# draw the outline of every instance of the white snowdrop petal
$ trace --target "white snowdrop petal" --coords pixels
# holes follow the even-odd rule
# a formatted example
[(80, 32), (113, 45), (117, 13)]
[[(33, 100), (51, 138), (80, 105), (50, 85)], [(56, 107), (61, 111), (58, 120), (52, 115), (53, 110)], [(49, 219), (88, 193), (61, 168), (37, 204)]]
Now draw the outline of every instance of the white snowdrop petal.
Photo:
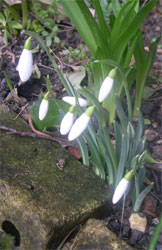
[(119, 182), (119, 183), (116, 188), (113, 196), (112, 203), (115, 204), (119, 201), (126, 191), (128, 187), (130, 182), (124, 178)]
[(106, 77), (101, 86), (99, 93), (98, 100), (99, 102), (103, 102), (108, 96), (111, 91), (111, 90), (113, 86), (114, 79), (110, 78), (111, 77)]
[(32, 52), (31, 50), (23, 49), (22, 53), (19, 59), (18, 65), (17, 66), (17, 70), (18, 70), (21, 81), (24, 82), (28, 81), (31, 76), (32, 72), (32, 68), (33, 62)]
[(39, 110), (39, 120), (43, 120), (47, 114), (48, 110), (49, 103), (48, 100), (43, 99), (40, 105)]
[(71, 129), (69, 134), (68, 136), (68, 140), (71, 141), (75, 139), (81, 135), (83, 133), (87, 126), (90, 120), (90, 118), (91, 117), (87, 116), (84, 112), (75, 122)]
[(70, 130), (73, 124), (74, 118), (74, 114), (69, 112), (68, 112), (63, 118), (61, 122), (60, 128), (60, 132), (62, 135), (66, 135)]
[[(62, 100), (70, 104), (71, 105), (76, 105), (76, 101), (75, 97), (70, 96), (66, 96), (62, 98)], [(78, 98), (79, 105), (82, 107), (85, 106), (87, 106), (87, 100), (82, 98)]]

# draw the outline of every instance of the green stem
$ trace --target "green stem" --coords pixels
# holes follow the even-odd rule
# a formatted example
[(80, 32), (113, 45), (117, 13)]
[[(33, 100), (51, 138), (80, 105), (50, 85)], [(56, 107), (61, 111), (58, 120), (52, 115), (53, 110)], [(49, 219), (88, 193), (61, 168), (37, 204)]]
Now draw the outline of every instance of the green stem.
[(27, 9), (27, 5), (26, 0), (22, 0), (22, 23), (24, 30), (26, 28), (27, 22), (27, 14), (28, 10)]
[(158, 238), (160, 234), (162, 227), (162, 214), (160, 217), (160, 220), (157, 226), (156, 225), (156, 229), (149, 245), (148, 249), (146, 250), (154, 250), (156, 246), (156, 244), (158, 240)]
[(136, 83), (136, 94), (134, 107), (133, 116), (137, 117), (139, 113), (141, 106), (142, 101), (143, 93), (144, 88), (147, 75), (147, 71), (146, 74), (142, 76), (142, 73), (140, 78), (142, 79), (138, 79)]

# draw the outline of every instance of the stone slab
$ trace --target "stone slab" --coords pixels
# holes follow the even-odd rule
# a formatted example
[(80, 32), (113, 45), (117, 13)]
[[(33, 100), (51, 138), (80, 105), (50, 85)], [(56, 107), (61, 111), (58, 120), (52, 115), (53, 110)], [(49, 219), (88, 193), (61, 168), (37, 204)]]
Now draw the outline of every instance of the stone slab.
[[(105, 226), (101, 220), (91, 219), (90, 218), (76, 236), (72, 244), (72, 249), (79, 250), (91, 250), (89, 249), (98, 250), (132, 250), (134, 249), (125, 242), (118, 237)], [(62, 249), (63, 250), (69, 250), (71, 249), (71, 245), (67, 244), (66, 243)]]
[[(0, 130), (0, 225), (6, 232), (13, 233), (16, 237), (16, 244), (23, 250), (34, 250), (55, 249), (66, 234), (76, 225), (90, 217), (99, 217), (111, 209), (110, 191), (107, 185), (88, 169), (75, 159), (64, 149), (54, 142), (42, 139), (38, 139), (29, 137), (23, 137), (16, 135), (12, 135)], [(20, 118), (13, 120), (17, 114), (11, 112), (4, 105), (0, 105), (0, 125), (13, 128), (22, 131), (29, 131), (28, 125)], [(57, 168), (56, 164), (58, 160), (64, 158), (65, 160), (65, 167), (63, 171)]]

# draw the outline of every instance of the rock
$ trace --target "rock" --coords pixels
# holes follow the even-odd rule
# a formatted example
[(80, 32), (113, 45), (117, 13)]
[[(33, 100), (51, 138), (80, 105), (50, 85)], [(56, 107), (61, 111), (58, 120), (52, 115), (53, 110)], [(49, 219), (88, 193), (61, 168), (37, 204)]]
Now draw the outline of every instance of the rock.
[(62, 250), (68, 250), (73, 249), (78, 250), (88, 250), (93, 249), (100, 250), (98, 249), (107, 250), (132, 250), (133, 248), (131, 247), (125, 242), (119, 238), (105, 226), (102, 222), (102, 221), (94, 219), (89, 219), (86, 223), (83, 228), (81, 228), (79, 232), (74, 239), (74, 240), (72, 244), (72, 249), (69, 243), (65, 244)]
[(148, 141), (154, 141), (159, 135), (157, 132), (151, 129), (147, 129), (145, 130), (145, 134), (146, 136)]
[[(108, 213), (111, 206), (110, 191), (105, 183), (98, 177), (74, 158), (64, 149), (54, 142), (42, 139), (38, 139), (29, 137), (22, 137), (18, 135), (12, 135), (0, 130), (0, 165), (1, 169), (0, 180), (0, 224), (5, 232), (15, 236), (16, 246), (23, 250), (27, 250), (31, 249), (36, 250), (55, 249), (65, 236), (75, 225), (85, 221), (90, 217), (101, 217)], [(22, 131), (29, 131), (27, 124), (20, 117), (14, 121), (15, 113), (10, 112), (5, 106), (0, 105), (0, 125), (13, 128)], [(65, 164), (63, 172), (55, 165), (59, 159), (65, 159)]]
[(153, 146), (153, 156), (158, 159), (161, 160), (162, 160), (162, 144), (157, 145)]
[(132, 213), (129, 219), (130, 224), (130, 228), (134, 230), (140, 231), (141, 232), (145, 232), (147, 223), (147, 220), (145, 216), (143, 217), (142, 217), (137, 213)]

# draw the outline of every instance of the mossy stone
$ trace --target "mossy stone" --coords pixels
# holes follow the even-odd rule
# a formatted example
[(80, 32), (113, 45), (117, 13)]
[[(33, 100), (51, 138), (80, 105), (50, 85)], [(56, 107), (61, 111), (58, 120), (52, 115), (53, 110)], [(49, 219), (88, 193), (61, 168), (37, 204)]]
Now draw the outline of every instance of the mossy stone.
[[(55, 249), (66, 234), (77, 224), (93, 216), (98, 217), (103, 215), (111, 209), (110, 191), (107, 185), (91, 171), (75, 159), (64, 149), (54, 142), (42, 139), (38, 139), (29, 137), (22, 137), (18, 135), (12, 135), (0, 130), (0, 204), (0, 222), (3, 229), (7, 228), (13, 228), (16, 236), (16, 244), (20, 245), (20, 249), (24, 250), (35, 249), (33, 250)], [(14, 121), (16, 114), (8, 110), (6, 106), (0, 104), (0, 125), (23, 131), (30, 131), (28, 125), (19, 117)], [(56, 164), (59, 159), (65, 159), (65, 166), (63, 171), (59, 170)], [(11, 233), (9, 229), (5, 232)]]

